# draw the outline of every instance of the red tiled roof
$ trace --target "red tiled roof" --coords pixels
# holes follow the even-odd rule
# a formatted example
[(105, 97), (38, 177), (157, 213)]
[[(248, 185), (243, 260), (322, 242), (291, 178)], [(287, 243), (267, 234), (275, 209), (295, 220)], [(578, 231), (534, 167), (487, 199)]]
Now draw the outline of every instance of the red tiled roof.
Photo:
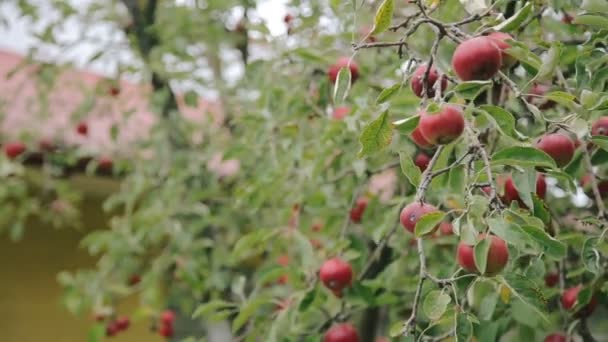
[[(24, 62), (25, 57), (8, 51), (0, 51), (0, 114), (2, 114), (0, 129), (3, 142), (28, 137), (33, 144), (42, 139), (51, 139), (68, 144), (79, 146), (94, 154), (121, 154), (128, 153), (134, 141), (145, 138), (158, 117), (149, 108), (150, 87), (123, 80), (118, 81), (119, 94), (115, 96), (110, 95), (110, 86), (114, 81), (90, 72), (66, 68), (61, 72), (48, 96), (48, 105), (43, 103), (36, 74), (40, 65), (32, 64), (19, 69), (11, 75), (12, 71)], [(199, 99), (199, 106), (195, 108), (185, 106), (182, 99), (178, 95), (178, 102), (184, 117), (194, 122), (203, 124), (206, 114), (212, 113), (214, 122), (219, 124), (222, 119), (221, 108), (211, 102)], [(94, 101), (91, 109), (80, 118), (73, 117), (78, 109), (90, 98)], [(78, 135), (75, 128), (76, 123), (80, 119), (88, 123), (88, 136)], [(117, 139), (113, 141), (111, 131), (114, 124), (118, 129)], [(98, 96), (91, 97), (92, 93)]]

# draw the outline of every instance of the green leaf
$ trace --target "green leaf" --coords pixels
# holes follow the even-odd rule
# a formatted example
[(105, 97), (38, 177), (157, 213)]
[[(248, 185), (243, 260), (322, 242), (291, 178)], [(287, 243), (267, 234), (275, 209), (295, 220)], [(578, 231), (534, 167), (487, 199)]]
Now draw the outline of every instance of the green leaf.
[(532, 192), (535, 192), (536, 186), (536, 174), (533, 169), (527, 169), (522, 172), (512, 172), (512, 178), (517, 190), (519, 196), (527, 207), (528, 208), (533, 208)]
[(403, 322), (399, 321), (397, 321), (391, 325), (389, 331), (389, 335), (391, 338), (395, 338), (401, 336), (402, 334), (404, 325)]
[(518, 29), (525, 20), (529, 17), (532, 12), (532, 2), (527, 2), (521, 9), (509, 18), (501, 23), (492, 27), (496, 31), (509, 32)]
[(593, 237), (586, 239), (583, 245), (581, 255), (583, 259), (585, 267), (588, 271), (593, 273), (598, 274), (600, 270), (600, 254), (597, 248), (598, 243), (599, 239), (596, 237)]
[(534, 226), (529, 225), (525, 225), (521, 227), (524, 232), (541, 246), (546, 254), (550, 257), (557, 260), (562, 259), (566, 254), (567, 248), (565, 244), (557, 240), (549, 235), (544, 231)]
[(392, 142), (392, 130), (388, 116), (388, 111), (384, 111), (378, 118), (371, 122), (366, 126), (364, 128), (359, 139), (361, 145), (361, 149), (358, 154), (359, 158), (373, 154), (387, 147)]
[(608, 136), (592, 136), (591, 141), (602, 149), (606, 151), (608, 151)]
[(324, 64), (327, 62), (325, 58), (319, 55), (314, 51), (312, 49), (304, 48), (298, 48), (294, 50), (291, 52), (308, 62), (318, 64)]
[(442, 317), (451, 301), (451, 297), (447, 294), (442, 291), (436, 290), (430, 292), (426, 297), (423, 303), (423, 310), (427, 317), (433, 321), (437, 320)]
[(415, 116), (411, 117), (408, 118), (395, 121), (392, 124), (395, 128), (401, 134), (409, 135), (418, 125), (420, 118), (419, 114)]
[(482, 105), (478, 108), (487, 114), (493, 119), (500, 130), (505, 134), (509, 136), (514, 138), (519, 139), (525, 138), (526, 137), (516, 130), (515, 126), (516, 122), (514, 116), (509, 112), (499, 107), (491, 105)]
[(268, 298), (259, 297), (255, 299), (248, 301), (243, 305), (239, 308), (239, 312), (238, 314), (232, 323), (232, 331), (235, 332), (239, 330), (251, 317), (257, 310), (260, 306), (268, 302)]
[(191, 90), (187, 92), (186, 92), (184, 96), (184, 101), (187, 106), (195, 108), (198, 107), (198, 97), (197, 93)]
[(350, 68), (346, 67), (342, 67), (339, 71), (336, 82), (334, 86), (333, 95), (333, 99), (334, 103), (342, 103), (346, 98), (350, 89), (351, 85), (351, 75)]
[(448, 183), (450, 192), (456, 194), (465, 194), (466, 179), (465, 166), (463, 165), (459, 165), (452, 168), (449, 173), (449, 179)]
[(492, 83), (489, 79), (485, 81), (471, 81), (463, 82), (454, 87), (453, 90), (461, 97), (465, 99), (470, 100), (474, 99), (482, 92), (490, 87)]
[(542, 81), (546, 80), (553, 77), (556, 68), (559, 63), (559, 61), (561, 54), (561, 45), (557, 44), (553, 44), (549, 50), (546, 57), (541, 65), (537, 74), (534, 79)]
[(533, 281), (526, 277), (515, 273), (508, 273), (503, 277), (498, 275), (498, 279), (507, 287), (511, 290), (511, 295), (516, 297), (529, 306), (544, 320), (548, 322), (546, 315), (547, 300), (543, 294), (542, 290)]
[(309, 239), (299, 230), (294, 230), (293, 234), (296, 243), (293, 247), (297, 248), (299, 254), (302, 267), (305, 270), (310, 270), (316, 267), (316, 259), (314, 251)]
[(474, 251), (474, 261), (477, 269), (481, 274), (485, 273), (487, 265), (487, 260), (490, 247), (491, 243), (490, 239), (482, 239), (475, 244)]
[(537, 193), (532, 193), (533, 206), (534, 210), (533, 209), (534, 216), (540, 219), (545, 225), (549, 224), (551, 219), (550, 214), (548, 210), (544, 201), (539, 198), (536, 194)]
[(434, 231), (438, 225), (442, 222), (446, 215), (443, 211), (439, 211), (428, 213), (420, 217), (415, 226), (415, 237), (421, 237)]
[(473, 327), (471, 322), (468, 318), (468, 314), (459, 312), (455, 316), (455, 337), (457, 342), (468, 342), (471, 338), (473, 334)]
[(106, 335), (106, 328), (104, 324), (98, 323), (93, 326), (93, 327), (89, 329), (88, 338), (88, 342), (98, 342), (103, 341), (103, 340)]
[(561, 91), (551, 91), (543, 96), (547, 99), (555, 102), (569, 108), (573, 108), (576, 104), (574, 101), (577, 97), (569, 93)]
[(192, 315), (192, 318), (206, 317), (212, 313), (224, 309), (234, 307), (234, 304), (219, 299), (215, 299), (217, 300), (212, 300), (197, 307)]
[(590, 26), (599, 29), (608, 29), (608, 18), (603, 16), (597, 15), (577, 15), (574, 19), (573, 23), (576, 24), (580, 24)]
[(492, 158), (492, 163), (499, 165), (515, 165), (525, 167), (536, 166), (552, 168), (556, 168), (555, 162), (551, 157), (544, 152), (535, 148), (518, 146), (512, 146), (504, 149), (494, 154)]
[(402, 84), (398, 83), (387, 88), (383, 89), (376, 99), (376, 103), (377, 105), (382, 103), (386, 101), (394, 95), (398, 93), (398, 92), (401, 88)]
[(488, 225), (493, 233), (510, 244), (515, 246), (519, 249), (523, 249), (530, 240), (528, 236), (522, 231), (521, 227), (517, 224), (504, 219), (495, 218), (491, 218), (487, 220)]
[(298, 307), (299, 312), (303, 312), (305, 311), (309, 308), (316, 298), (318, 291), (317, 287), (314, 287), (312, 290), (308, 291), (304, 297), (302, 299)]
[(400, 153), (400, 163), (401, 169), (403, 173), (414, 187), (418, 187), (420, 183), (421, 173), (420, 169), (414, 164), (413, 160), (409, 156), (404, 153)]
[(542, 64), (542, 60), (529, 49), (529, 47), (521, 43), (516, 42), (512, 42), (510, 47), (504, 51), (521, 62), (523, 67), (532, 75), (536, 75)]
[(583, 0), (581, 5), (581, 9), (582, 9), (589, 12), (608, 13), (608, 1), (604, 0)]
[(371, 34), (375, 34), (384, 32), (390, 27), (394, 9), (394, 0), (384, 0), (379, 7), (376, 13), (374, 20), (374, 27)]

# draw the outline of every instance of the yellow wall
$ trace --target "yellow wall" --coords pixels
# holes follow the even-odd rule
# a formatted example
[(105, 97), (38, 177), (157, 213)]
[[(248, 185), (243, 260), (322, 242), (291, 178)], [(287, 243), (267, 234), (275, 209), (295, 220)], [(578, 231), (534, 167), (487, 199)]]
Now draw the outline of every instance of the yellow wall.
[[(77, 248), (84, 233), (69, 228), (59, 229), (44, 226), (38, 223), (28, 224), (23, 240), (12, 243), (4, 233), (0, 237), (0, 342), (74, 342), (87, 341), (87, 335), (92, 323), (90, 317), (75, 317), (62, 307), (60, 301), (62, 290), (56, 279), (56, 275), (61, 271), (93, 266), (95, 261), (82, 249)], [(148, 329), (148, 321), (133, 322), (128, 330), (107, 340), (121, 342), (157, 342), (163, 340)], [(82, 216), (83, 226), (98, 229), (105, 228), (107, 220), (103, 216), (100, 209), (101, 199), (84, 201)], [(137, 304), (137, 298), (132, 298), (121, 306), (121, 313), (131, 314)]]

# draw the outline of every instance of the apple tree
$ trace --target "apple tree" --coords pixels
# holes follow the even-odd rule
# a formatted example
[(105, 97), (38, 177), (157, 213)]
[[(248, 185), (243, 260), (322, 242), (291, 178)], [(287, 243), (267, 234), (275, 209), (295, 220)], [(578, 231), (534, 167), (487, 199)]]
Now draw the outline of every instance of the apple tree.
[[(122, 178), (122, 189), (107, 200), (104, 207), (112, 216), (109, 229), (90, 233), (82, 242), (99, 260), (97, 268), (59, 275), (70, 311), (99, 314), (101, 321), (92, 329), (94, 338), (119, 333), (126, 323), (113, 306), (125, 296), (137, 294), (142, 302), (133, 319), (150, 320), (155, 331), (165, 337), (201, 339), (216, 321), (229, 323), (232, 341), (599, 341), (608, 339), (603, 322), (607, 314), (607, 214), (603, 197), (608, 194), (608, 59), (608, 3), (602, 0), (506, 1), (477, 0), (289, 1), (281, 33), (270, 32), (264, 15), (272, 11), (261, 1), (100, 1), (78, 9), (65, 0), (56, 0), (52, 7), (64, 18), (86, 18), (82, 31), (100, 23), (111, 26), (121, 40), (101, 49), (91, 59), (111, 58), (113, 49), (127, 49), (135, 57), (121, 64), (121, 73), (137, 76), (154, 88), (148, 103), (160, 120), (138, 149), (147, 151), (152, 158), (137, 154), (112, 170)], [(182, 96), (186, 106), (196, 106), (200, 98), (212, 98), (222, 119), (196, 124), (182, 118)], [(61, 20), (50, 23), (38, 37), (40, 44), (63, 45), (52, 33), (63, 24)], [(33, 1), (17, 1), (22, 14), (36, 22), (41, 15)], [(18, 162), (12, 148), (4, 152)]]

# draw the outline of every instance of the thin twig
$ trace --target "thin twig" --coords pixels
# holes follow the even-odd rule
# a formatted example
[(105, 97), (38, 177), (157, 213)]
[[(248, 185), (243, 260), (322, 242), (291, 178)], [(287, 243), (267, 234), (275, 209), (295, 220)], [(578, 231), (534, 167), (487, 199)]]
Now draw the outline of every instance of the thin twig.
[[(606, 219), (605, 208), (598, 186), (596, 178), (594, 177), (589, 177), (591, 186), (598, 211), (598, 217), (603, 220)], [(591, 159), (589, 152), (587, 148), (583, 148), (583, 155), (585, 162), (587, 170), (591, 175), (594, 175), (593, 167)]]

